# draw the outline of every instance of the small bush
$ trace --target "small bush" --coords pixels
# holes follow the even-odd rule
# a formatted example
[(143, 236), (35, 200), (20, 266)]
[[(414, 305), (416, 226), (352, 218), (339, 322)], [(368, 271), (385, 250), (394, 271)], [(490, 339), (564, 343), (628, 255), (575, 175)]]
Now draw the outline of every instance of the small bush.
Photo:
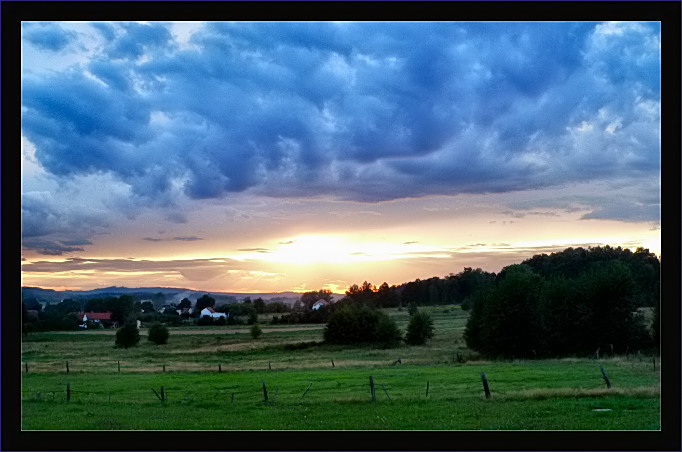
[(418, 312), (418, 308), (416, 304), (417, 303), (411, 302), (408, 307), (408, 314), (411, 316)]
[(252, 338), (257, 339), (261, 336), (262, 332), (262, 330), (259, 324), (258, 323), (254, 323), (251, 327), (250, 329), (250, 333), (252, 337)]
[(160, 323), (155, 323), (150, 327), (148, 335), (148, 340), (156, 344), (157, 345), (166, 344), (169, 337), (169, 333), (168, 329), (164, 324)]
[(122, 327), (117, 330), (116, 335), (116, 340), (115, 345), (118, 347), (128, 348), (134, 346), (138, 344), (140, 339), (139, 332), (137, 326), (136, 320), (133, 318), (129, 318)]
[(433, 322), (428, 313), (419, 311), (413, 314), (408, 325), (405, 341), (411, 345), (421, 345), (425, 344), (427, 340), (431, 339), (434, 335), (433, 328)]
[(385, 348), (389, 348), (397, 346), (402, 341), (402, 334), (394, 320), (387, 315), (381, 315), (376, 328), (376, 341), (381, 344)]
[(384, 313), (370, 307), (362, 305), (349, 305), (338, 308), (331, 314), (324, 331), (325, 342), (335, 344), (350, 344), (379, 343), (385, 346), (395, 345), (400, 339), (400, 332), (392, 319)]

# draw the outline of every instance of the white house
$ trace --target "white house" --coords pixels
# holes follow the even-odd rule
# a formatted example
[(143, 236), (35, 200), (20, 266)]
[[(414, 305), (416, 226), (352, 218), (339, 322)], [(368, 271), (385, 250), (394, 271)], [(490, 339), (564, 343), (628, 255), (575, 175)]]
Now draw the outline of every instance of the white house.
[(221, 313), (217, 312), (211, 307), (205, 307), (200, 313), (200, 317), (208, 316), (212, 318), (219, 318), (221, 317), (226, 318), (227, 316), (225, 313)]
[(326, 300), (320, 299), (322, 300), (318, 300), (314, 305), (313, 303), (312, 310), (317, 310), (321, 308), (322, 306), (326, 306), (330, 304)]

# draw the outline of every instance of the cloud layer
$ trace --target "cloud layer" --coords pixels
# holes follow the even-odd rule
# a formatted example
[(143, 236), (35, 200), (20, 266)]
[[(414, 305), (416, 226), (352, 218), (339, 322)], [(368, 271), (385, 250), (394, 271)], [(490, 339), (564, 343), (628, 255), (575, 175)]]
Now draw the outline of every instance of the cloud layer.
[[(343, 201), (366, 203), (444, 196), (517, 193), (573, 187), (604, 187), (604, 191), (519, 199), (510, 198), (496, 210), (508, 218), (485, 222), (511, 224), (522, 219), (548, 219), (563, 211), (583, 211), (582, 219), (660, 223), (660, 121), (661, 87), (660, 24), (653, 22), (597, 23), (470, 23), (466, 22), (234, 23), (80, 23), (24, 22), (22, 30), (22, 135), (24, 139), (22, 234), (24, 249), (50, 256), (84, 252), (98, 234), (116, 234), (147, 247), (181, 246), (213, 247), (216, 227), (237, 235), (265, 235), (260, 225), (282, 222), (281, 239), (308, 231), (290, 222), (291, 217), (343, 229), (358, 221), (370, 229), (399, 222), (374, 205), (328, 206), (326, 218), (283, 204), (287, 198)], [(234, 245), (234, 250), (268, 254), (262, 242)], [(437, 218), (450, 208), (440, 205), (419, 213)], [(220, 203), (224, 207), (217, 219), (204, 213)], [(155, 228), (139, 228), (139, 216)]]
[[(528, 189), (615, 176), (650, 176), (660, 170), (660, 31), (656, 23), (580, 23), (207, 23), (192, 34), (188, 42), (179, 41), (169, 24), (95, 24), (82, 60), (62, 71), (28, 70), (23, 79), (23, 133), (36, 147), (36, 157), (48, 172), (60, 176), (111, 172), (142, 199), (162, 199), (177, 187), (191, 199), (217, 198), (249, 189), (270, 196), (328, 196), (359, 201), (375, 201), (435, 194), (478, 193)], [(30, 44), (53, 52), (68, 51), (76, 33), (53, 24), (26, 27), (23, 38)]]

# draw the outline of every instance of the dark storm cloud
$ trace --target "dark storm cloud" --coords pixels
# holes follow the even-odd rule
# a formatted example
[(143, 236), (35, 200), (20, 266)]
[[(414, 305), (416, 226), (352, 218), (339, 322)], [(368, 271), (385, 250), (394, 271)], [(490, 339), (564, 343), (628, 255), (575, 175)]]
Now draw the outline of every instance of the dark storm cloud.
[(25, 75), (23, 90), (23, 133), (35, 144), (37, 160), (58, 177), (105, 171), (128, 183), (141, 202), (157, 202), (179, 184), (191, 199), (217, 198), (247, 190), (269, 196), (327, 196), (356, 201), (381, 201), (407, 197), (514, 191), (615, 177), (648, 178), (660, 171), (660, 26), (655, 23), (596, 24), (578, 23), (209, 23), (192, 35), (188, 45), (180, 45), (164, 24), (95, 24), (104, 44), (82, 64), (60, 72)]
[[(107, 224), (107, 219), (95, 211), (79, 210), (77, 206), (73, 207), (68, 203), (64, 206), (58, 195), (42, 191), (32, 191), (21, 194), (21, 232), (23, 238), (33, 238), (50, 236), (57, 237), (67, 236), (72, 238), (60, 241), (65, 245), (70, 245), (74, 246), (92, 244), (87, 238)], [(30, 248), (30, 244), (35, 242), (30, 241), (22, 245)]]
[(58, 241), (63, 245), (70, 246), (89, 245), (93, 243), (90, 240), (86, 239), (71, 239), (69, 240), (62, 240)]
[(597, 206), (593, 211), (582, 216), (582, 219), (607, 219), (625, 221), (655, 221), (660, 219), (660, 203), (655, 203), (643, 204), (633, 200), (610, 200), (604, 205)]
[(63, 241), (59, 243), (45, 240), (29, 240), (22, 243), (23, 247), (27, 249), (32, 249), (43, 255), (63, 255), (64, 253), (68, 253), (80, 251), (84, 251), (83, 247), (69, 246), (65, 245)]

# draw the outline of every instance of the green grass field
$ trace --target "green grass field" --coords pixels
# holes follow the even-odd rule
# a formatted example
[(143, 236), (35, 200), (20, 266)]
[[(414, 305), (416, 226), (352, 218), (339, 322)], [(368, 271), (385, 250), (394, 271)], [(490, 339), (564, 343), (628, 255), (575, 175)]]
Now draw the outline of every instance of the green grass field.
[[(426, 308), (434, 319), (436, 335), (426, 346), (389, 349), (330, 346), (322, 343), (322, 325), (264, 326), (261, 338), (252, 340), (247, 327), (233, 328), (172, 329), (168, 345), (155, 346), (142, 337), (140, 345), (127, 350), (114, 348), (114, 336), (112, 331), (80, 331), (31, 334), (23, 343), (21, 424), (25, 430), (660, 430), (660, 363), (634, 355), (594, 360), (587, 357), (557, 360), (486, 361), (467, 351), (462, 336), (467, 314), (454, 307)], [(409, 317), (405, 311), (390, 311), (404, 331)], [(486, 400), (480, 373), (485, 372), (493, 396)], [(613, 387), (608, 390), (599, 367), (605, 368)], [(375, 402), (370, 395), (370, 375), (375, 383)], [(163, 385), (165, 402), (158, 399)], [(263, 380), (269, 397), (266, 404)], [(68, 383), (71, 401), (66, 401)], [(456, 360), (457, 352), (466, 362)]]

